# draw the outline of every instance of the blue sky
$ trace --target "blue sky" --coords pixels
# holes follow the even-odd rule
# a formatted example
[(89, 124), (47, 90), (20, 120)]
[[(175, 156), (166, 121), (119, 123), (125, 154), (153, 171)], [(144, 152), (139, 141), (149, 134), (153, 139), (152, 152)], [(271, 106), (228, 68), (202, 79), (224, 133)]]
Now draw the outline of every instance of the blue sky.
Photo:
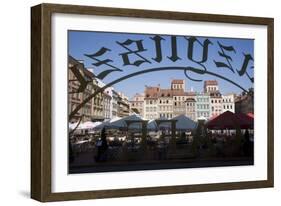
[[(112, 50), (97, 58), (101, 60), (106, 59), (112, 59), (111, 64), (123, 70), (122, 72), (112, 72), (103, 79), (103, 82), (108, 83), (128, 74), (147, 69), (159, 67), (182, 67), (193, 66), (201, 68), (187, 58), (187, 53), (188, 41), (182, 36), (177, 36), (177, 46), (178, 56), (182, 59), (175, 62), (166, 57), (171, 55), (171, 35), (159, 35), (165, 40), (162, 40), (162, 54), (163, 60), (159, 63), (150, 58), (155, 57), (155, 49), (154, 42), (150, 38), (156, 36), (153, 34), (138, 34), (118, 33), (106, 32), (84, 31), (69, 31), (68, 36), (68, 54), (79, 60), (84, 60), (85, 67), (91, 67), (94, 74), (98, 74), (103, 71), (109, 69), (110, 67), (103, 65), (96, 67), (92, 65), (96, 61), (84, 55), (96, 53), (100, 48), (105, 47)], [(210, 37), (195, 37), (202, 43), (207, 38), (213, 43), (209, 47), (208, 58), (204, 65), (207, 70), (221, 75), (237, 83), (246, 89), (253, 87), (253, 84), (246, 75), (240, 77), (235, 69), (240, 70), (244, 59), (244, 53), (249, 53), (254, 59), (254, 40), (250, 39), (220, 38)], [(203, 80), (203, 81), (199, 82), (192, 81), (186, 78), (183, 71), (162, 71), (144, 74), (136, 76), (114, 85), (115, 90), (125, 93), (128, 97), (132, 97), (136, 93), (140, 93), (144, 91), (145, 85), (154, 86), (159, 84), (163, 88), (169, 88), (172, 79), (186, 79), (186, 91), (192, 90), (200, 92), (203, 90), (203, 83), (204, 80), (218, 80), (220, 90), (223, 94), (228, 93), (242, 93), (241, 89), (230, 83), (213, 76), (194, 74), (189, 73), (190, 77)], [(123, 62), (122, 58), (119, 54), (128, 51), (115, 42), (123, 42), (128, 39), (135, 40), (141, 40), (146, 51), (138, 53), (148, 59), (152, 63), (144, 63), (139, 66), (129, 65), (123, 66)], [(214, 61), (226, 62), (226, 60), (217, 53), (221, 51), (218, 42), (226, 46), (233, 46), (236, 52), (224, 52), (232, 58), (231, 64), (235, 71), (235, 74), (226, 68), (218, 68)], [(194, 55), (194, 59), (201, 59), (202, 49), (199, 44), (195, 44)], [(129, 55), (130, 62), (134, 62), (140, 58), (134, 55)], [(248, 74), (253, 77), (254, 73), (254, 69), (247, 69)], [(132, 50), (136, 49), (136, 45), (132, 44), (128, 46)], [(253, 61), (248, 66), (254, 66)], [(188, 38), (190, 36), (184, 36)]]

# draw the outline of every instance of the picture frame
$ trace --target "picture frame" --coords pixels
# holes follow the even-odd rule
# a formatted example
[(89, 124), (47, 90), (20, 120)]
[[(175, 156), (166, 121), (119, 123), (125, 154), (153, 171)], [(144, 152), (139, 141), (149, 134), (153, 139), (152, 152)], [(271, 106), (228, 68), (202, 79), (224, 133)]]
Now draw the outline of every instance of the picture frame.
[[(49, 4), (41, 4), (31, 8), (31, 198), (42, 202), (74, 200), (119, 197), (152, 195), (214, 191), (244, 189), (273, 187), (274, 183), (274, 76), (273, 64), (274, 60), (274, 20), (270, 18), (237, 16), (193, 13), (128, 9), (98, 7), (71, 5)], [(267, 37), (263, 39), (266, 44), (266, 50), (267, 58), (265, 59), (267, 67), (263, 74), (267, 76), (267, 94), (266, 98), (267, 106), (267, 120), (263, 123), (267, 125), (266, 168), (266, 178), (262, 180), (248, 180), (229, 182), (174, 185), (135, 187), (106, 189), (84, 190), (80, 191), (54, 192), (52, 189), (54, 179), (53, 174), (54, 165), (52, 161), (53, 156), (58, 154), (54, 154), (52, 137), (53, 121), (54, 119), (52, 111), (53, 92), (54, 87), (52, 78), (53, 78), (52, 62), (55, 57), (52, 51), (54, 42), (52, 38), (53, 26), (52, 15), (59, 14), (75, 15), (87, 17), (92, 16), (118, 18), (123, 17), (133, 21), (136, 19), (144, 19), (148, 21), (152, 19), (174, 21), (179, 21), (183, 22), (188, 21), (194, 24), (199, 22), (208, 23), (219, 23), (233, 25), (242, 25), (246, 27), (250, 25), (262, 26), (266, 27)]]

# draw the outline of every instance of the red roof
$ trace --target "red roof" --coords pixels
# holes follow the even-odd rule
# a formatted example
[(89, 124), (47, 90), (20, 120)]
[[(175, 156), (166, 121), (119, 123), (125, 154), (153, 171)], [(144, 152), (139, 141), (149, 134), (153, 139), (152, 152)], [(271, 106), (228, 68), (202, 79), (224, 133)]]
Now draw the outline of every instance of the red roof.
[(173, 93), (173, 90), (169, 89), (160, 89), (158, 93), (158, 96), (161, 97), (172, 97)]
[(204, 82), (204, 85), (207, 85), (205, 86), (210, 85), (218, 85), (218, 82), (215, 80), (208, 80)]
[(189, 92), (185, 92), (185, 95), (188, 96), (195, 96), (196, 94), (196, 93), (191, 91)]
[(149, 86), (151, 87), (146, 87), (145, 90), (145, 98), (156, 98), (158, 97), (158, 93), (160, 89), (159, 87), (153, 87)]
[(180, 79), (174, 79), (173, 81), (172, 79), (172, 84), (183, 84), (184, 82), (184, 80)]
[(173, 96), (186, 96), (186, 92), (185, 92), (182, 90), (173, 90)]

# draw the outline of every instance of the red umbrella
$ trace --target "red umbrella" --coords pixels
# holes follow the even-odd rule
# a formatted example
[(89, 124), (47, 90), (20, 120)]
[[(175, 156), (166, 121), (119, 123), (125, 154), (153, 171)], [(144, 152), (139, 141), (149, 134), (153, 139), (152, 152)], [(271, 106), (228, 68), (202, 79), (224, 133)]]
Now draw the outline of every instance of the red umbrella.
[(209, 118), (209, 121), (214, 119), (215, 118), (219, 116), (219, 115), (216, 114), (212, 116)]
[(207, 123), (207, 128), (212, 129), (234, 129), (238, 128), (243, 129), (248, 129), (253, 127), (253, 121), (249, 120), (251, 119), (245, 119), (247, 118), (243, 115), (238, 115), (233, 113), (229, 111), (227, 111), (225, 112), (211, 120)]
[(241, 129), (253, 129), (254, 122), (254, 118), (243, 113), (240, 113), (236, 114), (236, 115), (241, 122), (240, 125)]
[(254, 114), (250, 112), (251, 113), (247, 113), (247, 116), (254, 118)]

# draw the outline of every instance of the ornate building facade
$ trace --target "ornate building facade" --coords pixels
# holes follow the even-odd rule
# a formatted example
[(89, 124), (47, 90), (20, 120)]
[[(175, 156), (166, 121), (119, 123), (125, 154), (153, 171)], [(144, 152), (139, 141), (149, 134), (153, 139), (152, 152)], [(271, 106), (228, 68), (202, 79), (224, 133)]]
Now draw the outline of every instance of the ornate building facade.
[(222, 95), (219, 90), (218, 82), (215, 80), (209, 80), (204, 82), (203, 92), (186, 91), (185, 88), (186, 85), (184, 80), (177, 79), (171, 81), (171, 85), (169, 89), (161, 88), (160, 85), (154, 86), (146, 86), (144, 92), (143, 104), (139, 103), (139, 107), (137, 108), (136, 100), (137, 93), (130, 102), (133, 108), (139, 111), (141, 110), (141, 105), (143, 105), (143, 113), (142, 117), (146, 119), (168, 118), (169, 119), (182, 114), (187, 115), (191, 119), (195, 121), (199, 118), (209, 119), (222, 113), (228, 111), (235, 112), (235, 95), (233, 94)]
[[(100, 92), (91, 99), (76, 113), (72, 119), (69, 119), (70, 122), (78, 122), (81, 118), (82, 122), (89, 121), (101, 121), (105, 119), (108, 119), (119, 116), (121, 117), (129, 115), (130, 109), (129, 105), (128, 98), (124, 95), (115, 91), (113, 87), (109, 87), (104, 92)], [(69, 114), (88, 97), (95, 92), (101, 89), (105, 84), (95, 77), (95, 76), (89, 69), (85, 68), (83, 61), (76, 60), (71, 56), (69, 56), (68, 61), (68, 112)]]

